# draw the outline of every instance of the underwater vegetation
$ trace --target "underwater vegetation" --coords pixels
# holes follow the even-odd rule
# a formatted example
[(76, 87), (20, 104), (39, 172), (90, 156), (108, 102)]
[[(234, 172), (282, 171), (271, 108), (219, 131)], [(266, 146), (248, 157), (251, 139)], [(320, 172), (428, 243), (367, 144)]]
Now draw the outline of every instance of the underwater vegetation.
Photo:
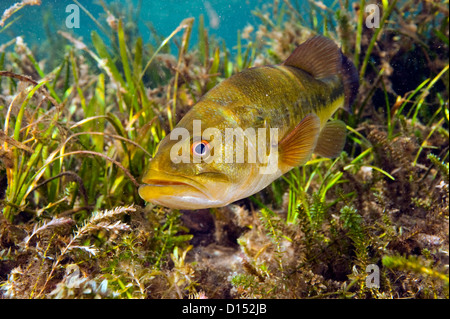
[[(253, 10), (260, 22), (237, 33), (236, 43), (227, 43), (209, 35), (204, 19), (185, 18), (175, 30), (165, 30), (161, 36), (148, 22), (152, 40), (144, 40), (137, 27), (140, 7), (99, 1), (105, 13), (99, 18), (90, 15), (97, 27), (88, 39), (80, 39), (68, 31), (48, 32), (42, 46), (30, 48), (19, 35), (0, 47), (0, 298), (417, 298), (449, 298), (449, 19), (448, 0), (384, 0), (376, 4), (380, 14), (378, 28), (367, 22), (371, 13), (364, 10), (372, 1), (338, 1), (330, 7), (316, 1), (276, 0)], [(160, 141), (201, 97), (222, 80), (249, 67), (282, 63), (298, 44), (319, 33), (334, 40), (357, 67), (361, 86), (350, 113), (340, 109), (332, 117), (347, 123), (347, 141), (341, 156), (331, 159), (315, 156), (303, 166), (295, 168), (260, 192), (225, 207), (188, 211), (147, 204), (138, 195), (139, 182)], [(41, 1), (24, 1), (1, 16), (0, 32), (7, 32), (24, 5), (39, 5)], [(195, 43), (191, 40), (192, 32), (199, 34)]]

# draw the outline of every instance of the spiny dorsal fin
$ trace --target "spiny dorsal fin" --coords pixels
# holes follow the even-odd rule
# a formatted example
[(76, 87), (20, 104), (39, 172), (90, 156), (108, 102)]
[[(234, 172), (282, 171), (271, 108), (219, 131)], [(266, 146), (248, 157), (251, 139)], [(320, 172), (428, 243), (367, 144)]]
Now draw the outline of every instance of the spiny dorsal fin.
[(279, 146), (279, 157), (282, 163), (288, 166), (293, 167), (306, 163), (309, 159), (313, 151), (316, 147), (317, 139), (319, 135), (320, 125), (320, 121), (317, 115), (313, 114), (308, 114), (291, 132), (280, 141)]
[(337, 45), (330, 39), (322, 36), (316, 36), (299, 45), (287, 59), (283, 64), (288, 66), (292, 66), (303, 70), (311, 74), (315, 79), (320, 79), (336, 75), (340, 70), (342, 58), (341, 57), (341, 52)]
[(344, 85), (345, 102), (344, 107), (348, 112), (358, 92), (359, 86), (359, 80), (358, 73), (351, 60), (347, 58), (336, 44), (332, 40), (322, 36), (315, 36), (298, 46), (283, 64), (301, 69), (309, 73), (316, 79), (322, 79), (341, 74)]
[(314, 153), (324, 157), (333, 158), (339, 156), (343, 149), (345, 144), (346, 136), (346, 126), (344, 122), (337, 120), (332, 120), (327, 122), (322, 130), (319, 135), (316, 147)]

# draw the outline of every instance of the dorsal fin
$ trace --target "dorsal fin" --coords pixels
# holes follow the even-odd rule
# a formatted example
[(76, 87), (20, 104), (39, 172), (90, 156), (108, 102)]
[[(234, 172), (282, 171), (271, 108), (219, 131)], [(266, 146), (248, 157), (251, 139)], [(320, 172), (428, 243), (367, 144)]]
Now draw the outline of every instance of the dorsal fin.
[(303, 70), (307, 72), (317, 79), (322, 79), (340, 74), (342, 78), (344, 85), (345, 103), (344, 107), (350, 111), (350, 107), (354, 100), (358, 92), (359, 84), (358, 72), (352, 62), (345, 56), (337, 45), (331, 39), (321, 36), (316, 36), (299, 45), (287, 59), (282, 63), (285, 65), (295, 67)]
[(315, 79), (320, 79), (335, 75), (339, 72), (342, 58), (341, 57), (341, 52), (337, 45), (330, 39), (322, 36), (316, 36), (299, 45), (288, 58), (284, 61), (284, 65), (292, 66), (303, 70), (311, 74)]

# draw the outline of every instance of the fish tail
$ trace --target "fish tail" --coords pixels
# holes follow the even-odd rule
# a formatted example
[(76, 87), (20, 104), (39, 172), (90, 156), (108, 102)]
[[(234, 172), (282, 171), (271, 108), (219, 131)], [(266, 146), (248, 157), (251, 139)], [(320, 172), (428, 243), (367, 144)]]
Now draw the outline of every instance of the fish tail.
[(344, 107), (347, 111), (351, 112), (351, 107), (358, 93), (359, 87), (359, 77), (356, 68), (351, 60), (341, 52), (341, 73), (343, 77), (344, 87), (345, 103)]

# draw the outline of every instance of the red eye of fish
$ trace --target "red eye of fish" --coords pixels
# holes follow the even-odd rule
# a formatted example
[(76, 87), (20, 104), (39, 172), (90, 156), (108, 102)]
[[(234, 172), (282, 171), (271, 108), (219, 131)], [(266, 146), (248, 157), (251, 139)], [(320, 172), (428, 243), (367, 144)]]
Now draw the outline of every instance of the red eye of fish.
[(196, 156), (203, 156), (203, 157), (208, 154), (210, 149), (210, 145), (207, 141), (203, 140), (201, 141), (192, 143), (191, 149), (191, 153)]

